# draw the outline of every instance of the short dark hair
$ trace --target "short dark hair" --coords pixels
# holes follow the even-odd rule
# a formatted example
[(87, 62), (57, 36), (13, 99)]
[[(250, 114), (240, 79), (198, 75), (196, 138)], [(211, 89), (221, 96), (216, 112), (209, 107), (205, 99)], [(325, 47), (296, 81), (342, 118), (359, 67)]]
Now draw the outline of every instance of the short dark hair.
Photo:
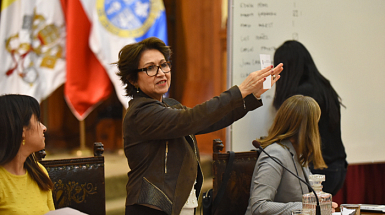
[[(30, 121), (33, 115), (38, 119), (40, 119), (40, 106), (37, 100), (31, 96), (14, 94), (9, 94), (7, 95), (0, 95), (0, 100), (0, 166), (9, 162), (17, 155), (20, 148), (20, 146), (23, 140), (23, 128), (31, 126)], [(53, 189), (53, 183), (42, 169), (38, 166), (34, 152), (28, 156), (24, 165), (30, 175), (37, 183), (42, 190), (46, 190)]]
[(155, 37), (150, 37), (139, 42), (131, 44), (124, 46), (119, 52), (119, 57), (118, 55), (119, 60), (112, 64), (116, 64), (119, 70), (117, 74), (124, 85), (125, 85), (126, 95), (132, 97), (135, 91), (135, 87), (129, 82), (137, 82), (138, 78), (138, 73), (137, 71), (140, 59), (142, 55), (143, 51), (155, 49), (161, 52), (165, 58), (166, 61), (170, 61), (170, 58), (172, 53), (170, 47), (166, 45), (163, 41)]

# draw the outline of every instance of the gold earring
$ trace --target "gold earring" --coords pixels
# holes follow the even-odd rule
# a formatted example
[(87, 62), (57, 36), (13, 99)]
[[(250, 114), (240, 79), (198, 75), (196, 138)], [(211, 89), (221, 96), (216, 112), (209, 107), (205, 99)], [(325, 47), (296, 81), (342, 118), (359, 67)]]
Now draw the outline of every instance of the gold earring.
[(139, 89), (140, 88), (136, 87), (137, 91), (135, 92), (139, 93)]
[(22, 145), (25, 145), (25, 140), (23, 138)]

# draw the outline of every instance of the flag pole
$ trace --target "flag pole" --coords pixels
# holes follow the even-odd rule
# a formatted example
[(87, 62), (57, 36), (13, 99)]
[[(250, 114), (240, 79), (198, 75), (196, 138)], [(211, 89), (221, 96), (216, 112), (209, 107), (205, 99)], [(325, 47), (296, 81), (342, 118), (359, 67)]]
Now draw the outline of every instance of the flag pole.
[[(121, 143), (123, 143), (119, 146), (117, 147), (119, 147), (118, 152), (119, 155), (124, 155), (124, 141), (123, 128), (122, 130), (121, 139)], [(123, 106), (122, 111), (122, 122), (123, 122), (127, 109)]]
[(86, 147), (86, 134), (85, 121), (84, 119), (79, 121), (80, 135), (80, 146), (76, 151), (75, 149), (75, 153), (78, 157), (85, 156), (90, 156), (92, 155), (91, 150)]

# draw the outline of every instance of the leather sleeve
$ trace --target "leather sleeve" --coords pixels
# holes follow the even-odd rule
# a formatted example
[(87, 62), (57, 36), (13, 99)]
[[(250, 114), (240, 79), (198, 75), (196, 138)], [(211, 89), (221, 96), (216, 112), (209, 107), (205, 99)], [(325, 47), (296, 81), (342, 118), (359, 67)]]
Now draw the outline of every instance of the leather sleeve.
[(175, 109), (168, 107), (162, 103), (153, 99), (147, 98), (139, 98), (131, 103), (124, 120), (124, 124), (125, 134), (130, 134), (130, 137), (136, 139), (135, 136), (142, 141), (156, 139), (168, 139), (175, 138), (192, 134), (204, 133), (214, 131), (227, 126), (236, 120), (242, 117), (250, 110), (262, 105), (262, 103), (255, 98), (247, 97), (243, 99), (237, 86), (234, 86), (220, 95), (209, 100), (192, 108)]

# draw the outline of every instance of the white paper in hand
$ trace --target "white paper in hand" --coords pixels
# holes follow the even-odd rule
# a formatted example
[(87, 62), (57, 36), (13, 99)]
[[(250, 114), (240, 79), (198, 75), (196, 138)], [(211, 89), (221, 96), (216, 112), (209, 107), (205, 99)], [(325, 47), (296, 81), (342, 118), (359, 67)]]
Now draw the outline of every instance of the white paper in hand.
[[(271, 66), (271, 64), (270, 55), (266, 54), (260, 54), (260, 57), (261, 69), (263, 69), (269, 66)], [(263, 83), (263, 89), (271, 89), (271, 75), (270, 75), (268, 76), (267, 76), (265, 81)]]

